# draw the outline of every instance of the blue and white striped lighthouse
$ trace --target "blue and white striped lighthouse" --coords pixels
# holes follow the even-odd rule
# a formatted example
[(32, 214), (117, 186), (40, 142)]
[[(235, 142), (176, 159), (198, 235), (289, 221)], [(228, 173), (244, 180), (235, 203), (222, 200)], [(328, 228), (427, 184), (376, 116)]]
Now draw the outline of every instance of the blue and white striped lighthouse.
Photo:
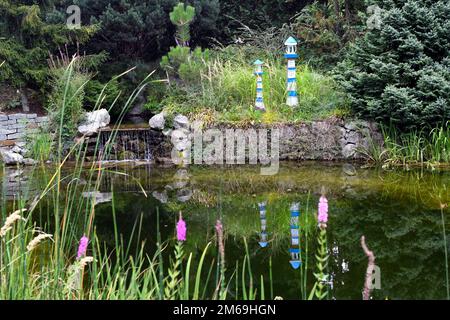
[(255, 67), (256, 83), (256, 92), (255, 109), (258, 110), (265, 111), (265, 108), (263, 100), (263, 91), (262, 74), (263, 76), (262, 66), (263, 62), (258, 59), (254, 63)]
[(286, 105), (293, 107), (298, 106), (297, 86), (296, 77), (296, 68), (295, 61), (298, 57), (297, 52), (297, 41), (293, 37), (289, 37), (285, 42), (286, 48), (285, 57), (287, 60), (287, 96)]
[(299, 229), (299, 214), (300, 216), (299, 207), (299, 203), (292, 203), (290, 210), (291, 217), (290, 220), (291, 242), (291, 245), (289, 250), (291, 258), (290, 262), (291, 266), (295, 269), (299, 268), (301, 264), (300, 252)]
[(267, 246), (268, 242), (266, 229), (267, 225), (266, 212), (266, 202), (261, 202), (263, 203), (258, 203), (260, 215), (261, 227), (261, 232), (260, 236), (261, 236), (259, 244), (263, 248)]

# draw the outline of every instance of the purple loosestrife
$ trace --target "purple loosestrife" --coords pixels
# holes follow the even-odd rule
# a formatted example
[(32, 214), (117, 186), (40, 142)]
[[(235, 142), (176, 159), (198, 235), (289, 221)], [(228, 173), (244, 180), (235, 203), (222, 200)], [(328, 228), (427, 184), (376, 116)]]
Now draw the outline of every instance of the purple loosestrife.
[(318, 206), (318, 217), (319, 227), (321, 228), (325, 228), (327, 227), (328, 217), (328, 201), (324, 195), (323, 194), (320, 198)]
[(86, 255), (87, 248), (89, 240), (84, 234), (83, 236), (80, 240), (79, 246), (78, 248), (77, 259), (79, 259), (84, 256)]
[(179, 220), (177, 223), (177, 240), (180, 241), (186, 241), (186, 230), (187, 230), (185, 221), (182, 218), (181, 212), (180, 211)]

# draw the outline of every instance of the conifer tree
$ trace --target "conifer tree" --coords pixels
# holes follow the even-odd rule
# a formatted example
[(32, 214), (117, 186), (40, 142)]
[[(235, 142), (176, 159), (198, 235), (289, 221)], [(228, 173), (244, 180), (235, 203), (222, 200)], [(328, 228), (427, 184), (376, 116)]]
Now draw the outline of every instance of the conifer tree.
[(450, 2), (445, 0), (380, 0), (375, 2), (381, 9), (379, 28), (371, 28), (351, 49), (345, 60), (337, 68), (337, 76), (348, 94), (352, 108), (357, 115), (387, 123), (391, 123), (402, 129), (410, 129), (441, 124), (450, 118)]
[(96, 28), (91, 26), (84, 27), (79, 29), (68, 29), (65, 23), (49, 23), (46, 19), (46, 14), (48, 10), (52, 10), (53, 2), (47, 1), (40, 5), (32, 4), (28, 1), (20, 0), (22, 1), (0, 0), (0, 42), (0, 62), (5, 61), (0, 72), (0, 80), (9, 83), (15, 87), (20, 88), (27, 86), (41, 89), (46, 86), (46, 82), (48, 74), (48, 67), (47, 60), (49, 53), (63, 45), (73, 43), (85, 43), (95, 32)]

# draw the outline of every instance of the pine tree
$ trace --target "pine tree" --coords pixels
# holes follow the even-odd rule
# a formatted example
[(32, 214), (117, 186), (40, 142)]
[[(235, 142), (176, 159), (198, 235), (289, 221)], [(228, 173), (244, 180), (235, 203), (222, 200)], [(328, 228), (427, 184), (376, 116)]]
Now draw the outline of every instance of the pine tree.
[(47, 60), (49, 53), (63, 45), (73, 43), (85, 43), (92, 35), (97, 28), (90, 26), (78, 29), (68, 29), (65, 23), (49, 23), (46, 19), (47, 10), (52, 10), (53, 4), (51, 1), (47, 1), (40, 5), (34, 4), (29, 4), (31, 1), (18, 1), (2, 0), (0, 3), (0, 15), (2, 23), (0, 23), (0, 62), (4, 61), (0, 74), (0, 82), (6, 82), (18, 88), (29, 86), (38, 89), (45, 88), (48, 75), (48, 67)]
[(450, 118), (450, 2), (446, 0), (381, 0), (375, 2), (382, 10), (379, 28), (371, 28), (350, 50), (345, 60), (337, 68), (337, 76), (348, 94), (352, 108), (357, 115), (387, 123), (391, 123), (402, 129), (410, 129), (441, 124)]

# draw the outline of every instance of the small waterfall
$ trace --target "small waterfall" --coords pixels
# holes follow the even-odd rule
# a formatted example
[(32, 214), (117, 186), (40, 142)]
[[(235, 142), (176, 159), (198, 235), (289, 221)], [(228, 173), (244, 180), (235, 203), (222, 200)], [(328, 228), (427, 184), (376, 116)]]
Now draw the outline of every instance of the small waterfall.
[(103, 154), (103, 159), (109, 161), (152, 161), (153, 159), (152, 144), (155, 139), (153, 139), (155, 134), (151, 129), (143, 128), (134, 128), (130, 129), (104, 130), (99, 132), (99, 156)]

